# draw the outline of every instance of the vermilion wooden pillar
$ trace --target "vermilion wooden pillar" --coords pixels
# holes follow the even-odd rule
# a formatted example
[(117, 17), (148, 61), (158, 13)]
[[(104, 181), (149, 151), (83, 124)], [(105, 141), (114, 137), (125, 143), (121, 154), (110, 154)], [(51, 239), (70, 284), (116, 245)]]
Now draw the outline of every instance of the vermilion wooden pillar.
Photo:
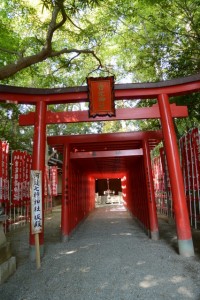
[[(44, 186), (45, 164), (45, 159), (46, 137), (46, 111), (47, 107), (45, 101), (40, 101), (36, 103), (36, 107), (34, 132), (33, 149), (32, 166), (32, 170), (37, 170), (42, 171), (42, 197), (43, 219), (43, 232), (39, 234), (40, 251), (41, 255), (41, 257), (44, 253)], [(31, 233), (31, 227), (30, 230), (30, 256), (31, 260), (35, 260), (35, 237), (36, 236)]]
[(62, 183), (62, 203), (61, 222), (61, 227), (62, 241), (64, 242), (68, 241), (69, 235), (69, 190), (69, 172), (70, 154), (69, 145), (67, 144), (65, 144), (63, 154), (63, 164)]
[(151, 162), (150, 151), (149, 147), (148, 140), (145, 139), (143, 142), (143, 149), (145, 168), (145, 173), (147, 186), (148, 202), (148, 207), (150, 227), (150, 234), (152, 239), (154, 240), (158, 240), (159, 238), (158, 222), (156, 209), (155, 196), (153, 179), (152, 172), (152, 167)]
[(158, 102), (160, 111), (162, 127), (163, 131), (163, 135), (165, 143), (166, 151), (167, 162), (169, 171), (170, 181), (172, 192), (175, 215), (176, 226), (177, 232), (179, 252), (181, 255), (189, 257), (194, 255), (194, 250), (189, 219), (184, 188), (183, 178), (180, 164), (180, 160), (175, 132), (172, 118), (170, 108), (168, 96), (167, 94), (162, 94), (158, 96)]

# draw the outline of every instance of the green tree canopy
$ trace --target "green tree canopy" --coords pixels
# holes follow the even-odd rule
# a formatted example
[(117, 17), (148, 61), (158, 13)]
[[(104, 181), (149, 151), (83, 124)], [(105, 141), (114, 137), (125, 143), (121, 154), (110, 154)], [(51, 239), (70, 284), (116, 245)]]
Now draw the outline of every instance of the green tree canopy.
[(109, 0), (84, 0), (80, 1), (76, 0), (67, 1), (63, 0), (2, 0), (0, 6), (0, 26), (1, 30), (0, 41), (0, 79), (2, 83), (27, 86), (41, 86), (45, 87), (79, 85), (85, 83), (85, 77), (90, 74), (100, 74), (111, 73), (115, 75), (117, 81), (128, 78), (130, 82), (164, 80), (181, 76), (185, 76), (199, 72), (200, 62), (199, 54), (200, 42), (200, 0), (165, 0), (153, 1), (147, 0), (143, 1), (121, 0), (117, 1)]
[[(106, 76), (110, 74), (114, 75), (116, 82), (135, 82), (167, 80), (172, 78), (190, 75), (199, 72), (200, 62), (200, 0), (146, 0), (142, 1), (132, 0), (36, 0), (2, 0), (0, 4), (0, 80), (1, 84), (32, 87), (60, 87), (80, 85), (86, 84), (86, 76)], [(170, 100), (179, 104), (185, 104), (189, 106), (190, 117), (185, 121), (179, 120), (177, 124), (181, 133), (189, 126), (199, 123), (200, 100), (198, 93), (187, 97), (183, 96)], [(139, 122), (132, 127), (130, 121), (113, 126), (119, 130), (125, 130), (125, 124), (128, 129), (135, 128), (159, 128), (159, 121)], [(102, 131), (111, 130), (111, 126), (106, 123), (92, 129), (90, 124), (75, 125), (77, 131), (79, 126), (80, 132)], [(61, 125), (56, 129), (50, 126), (51, 134), (55, 130), (65, 133), (73, 130), (72, 126)], [(137, 105), (151, 105), (152, 101), (141, 101), (137, 100)], [(1, 137), (7, 138), (5, 133), (10, 130), (8, 125), (6, 131), (0, 130)], [(6, 115), (4, 106), (2, 106), (1, 117)], [(9, 117), (5, 117), (5, 125), (9, 122)], [(12, 113), (12, 118), (18, 114)], [(21, 107), (15, 111), (21, 111)]]

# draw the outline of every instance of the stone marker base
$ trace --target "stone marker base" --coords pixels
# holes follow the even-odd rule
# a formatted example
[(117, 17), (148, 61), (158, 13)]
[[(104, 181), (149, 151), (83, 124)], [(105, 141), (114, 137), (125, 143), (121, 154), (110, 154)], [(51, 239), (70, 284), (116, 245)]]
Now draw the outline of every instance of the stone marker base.
[(1, 264), (0, 265), (0, 284), (1, 284), (6, 281), (9, 277), (10, 276), (16, 271), (16, 258), (14, 257), (10, 257), (9, 259)]
[(6, 261), (12, 256), (11, 251), (10, 242), (5, 242), (4, 244), (0, 244), (0, 265)]
[(8, 219), (6, 215), (1, 215), (0, 218), (0, 284), (1, 284), (8, 279), (9, 276), (13, 274), (16, 270), (16, 258), (14, 257), (12, 257), (11, 251), (10, 242), (7, 242), (5, 234), (3, 228), (3, 222)]

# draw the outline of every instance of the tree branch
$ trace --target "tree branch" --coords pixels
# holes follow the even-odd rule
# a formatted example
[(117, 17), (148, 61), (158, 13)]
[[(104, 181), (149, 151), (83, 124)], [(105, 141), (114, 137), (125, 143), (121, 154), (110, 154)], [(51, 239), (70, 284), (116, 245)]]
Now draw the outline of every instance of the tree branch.
[(12, 50), (10, 50), (0, 47), (0, 51), (10, 54), (17, 55), (15, 56), (22, 57), (22, 53)]
[(19, 60), (15, 63), (5, 66), (0, 69), (0, 80), (2, 80), (11, 76), (23, 69), (30, 66), (43, 61), (47, 58), (51, 58), (59, 56), (63, 54), (76, 53), (79, 55), (82, 54), (91, 54), (98, 62), (100, 67), (102, 67), (103, 66), (100, 59), (98, 57), (94, 52), (94, 51), (86, 49), (85, 50), (71, 49), (63, 48), (65, 49), (63, 49), (59, 51), (52, 51), (50, 52), (45, 49), (44, 49), (37, 54), (28, 57), (24, 57)]
[[(53, 36), (54, 32), (63, 25), (66, 21), (66, 14), (63, 5), (63, 1), (59, 2), (56, 2), (56, 4), (53, 9), (52, 16), (50, 23), (48, 27), (46, 38), (46, 41), (44, 49), (48, 51), (51, 51), (51, 48)], [(57, 24), (57, 20), (59, 12), (61, 12), (62, 16), (62, 20), (58, 23)]]
[(52, 51), (50, 55), (48, 56), (50, 57), (54, 57), (59, 56), (63, 54), (75, 53), (80, 54), (91, 54), (99, 63), (100, 67), (102, 67), (103, 66), (100, 59), (98, 57), (95, 53), (94, 51), (87, 49), (80, 50), (78, 49), (69, 49), (65, 48), (59, 51)]
[[(43, 61), (48, 58), (51, 58), (59, 56), (63, 54), (77, 53), (77, 55), (84, 54), (91, 54), (98, 62), (102, 68), (102, 64), (100, 60), (94, 52), (94, 51), (86, 49), (84, 50), (73, 49), (69, 49), (65, 48), (59, 51), (52, 51), (52, 41), (54, 32), (64, 25), (67, 19), (75, 26), (80, 29), (82, 29), (76, 26), (73, 22), (66, 14), (63, 3), (65, 1), (61, 0), (56, 2), (53, 8), (51, 20), (49, 24), (46, 36), (46, 41), (44, 46), (42, 50), (37, 53), (37, 54), (26, 57), (20, 57), (20, 59), (14, 63), (5, 66), (0, 69), (0, 80), (2, 80), (12, 76), (23, 69), (35, 64)], [(62, 16), (62, 20), (57, 23), (57, 19), (60, 12)]]
[(58, 68), (54, 71), (51, 73), (53, 74), (57, 72), (61, 69), (65, 67), (69, 67), (70, 63), (81, 54), (77, 54), (74, 56), (64, 64), (63, 64)]
[(74, 27), (75, 27), (81, 31), (83, 30), (83, 29), (74, 23), (70, 17), (66, 15), (66, 17)]

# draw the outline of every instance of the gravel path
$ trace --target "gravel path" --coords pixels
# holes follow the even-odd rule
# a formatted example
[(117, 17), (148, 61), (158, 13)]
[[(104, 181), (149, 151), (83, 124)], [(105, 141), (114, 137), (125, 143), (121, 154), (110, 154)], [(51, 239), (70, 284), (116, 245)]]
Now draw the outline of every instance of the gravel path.
[(164, 218), (160, 220), (161, 239), (157, 241), (150, 240), (136, 222), (122, 206), (107, 206), (96, 209), (75, 232), (68, 243), (60, 243), (60, 208), (54, 209), (53, 213), (46, 218), (45, 225), (45, 253), (40, 270), (36, 270), (35, 263), (28, 261), (28, 228), (18, 229), (15, 234), (8, 233), (8, 240), (12, 240), (13, 252), (17, 257), (18, 265), (16, 273), (9, 280), (0, 287), (0, 300), (62, 300), (66, 299), (73, 300), (107, 300), (150, 299), (154, 300), (159, 299), (200, 299), (200, 250), (197, 242), (196, 247), (197, 255), (193, 258), (183, 258), (177, 254), (177, 244), (173, 225), (169, 225)]

